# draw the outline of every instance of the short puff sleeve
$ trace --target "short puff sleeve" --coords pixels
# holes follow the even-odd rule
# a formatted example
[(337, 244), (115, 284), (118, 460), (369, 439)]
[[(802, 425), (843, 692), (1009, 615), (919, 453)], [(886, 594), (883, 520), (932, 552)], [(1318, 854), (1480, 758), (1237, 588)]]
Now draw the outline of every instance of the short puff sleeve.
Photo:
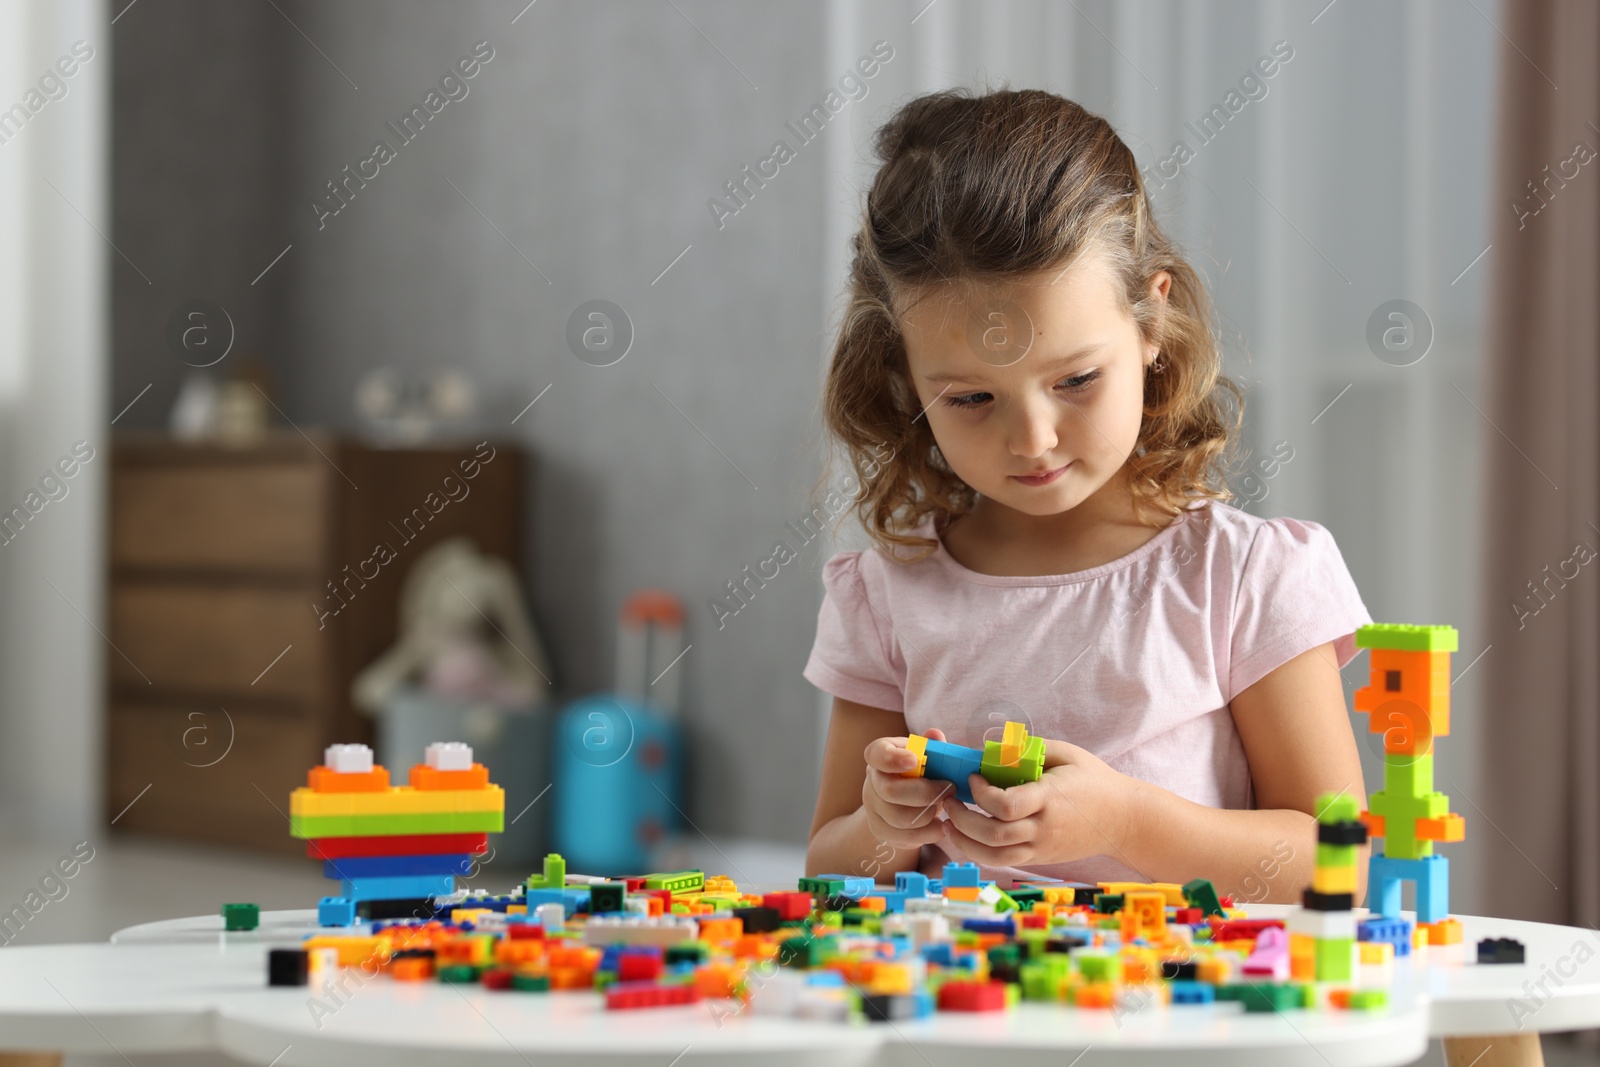
[(868, 602), (872, 594), (862, 568), (862, 550), (838, 552), (825, 563), (822, 574), (825, 592), (818, 618), (816, 638), (802, 675), (820, 689), (846, 700), (891, 711), (904, 711), (902, 681), (892, 668), (882, 634), (889, 626), (880, 616), (885, 607)]
[(1372, 621), (1330, 531), (1315, 522), (1278, 518), (1262, 522), (1253, 537), (1239, 572), (1231, 621), (1228, 700), (1292, 658), (1332, 641), (1340, 669), (1355, 657), (1354, 630)]

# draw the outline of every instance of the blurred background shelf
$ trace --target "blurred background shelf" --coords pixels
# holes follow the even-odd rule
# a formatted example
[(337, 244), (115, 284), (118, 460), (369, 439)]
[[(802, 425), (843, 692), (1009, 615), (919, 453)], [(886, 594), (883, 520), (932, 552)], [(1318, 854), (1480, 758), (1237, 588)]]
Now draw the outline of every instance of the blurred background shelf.
[[(516, 561), (522, 550), (522, 455), (516, 446), (497, 442), (490, 462), (476, 462), (474, 446), (379, 449), (336, 436), (281, 431), (247, 447), (184, 443), (156, 434), (124, 434), (113, 442), (109, 550), (109, 668), (106, 813), (118, 829), (282, 851), (300, 848), (285, 832), (287, 796), (333, 741), (371, 741), (373, 721), (352, 706), (349, 687), (355, 674), (395, 642), (398, 602), (407, 571), (426, 549), (451, 536), (468, 535), (484, 553)], [(387, 565), (367, 564), (382, 543), (395, 553)], [(475, 462), (476, 477), (462, 477), (461, 462)]]

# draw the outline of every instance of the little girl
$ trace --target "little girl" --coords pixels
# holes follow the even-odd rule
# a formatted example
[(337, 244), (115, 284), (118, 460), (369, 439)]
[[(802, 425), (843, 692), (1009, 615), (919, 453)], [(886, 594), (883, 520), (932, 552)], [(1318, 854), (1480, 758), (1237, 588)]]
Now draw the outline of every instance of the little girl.
[[(1340, 790), (1366, 799), (1338, 670), (1354, 656), (1354, 630), (1371, 620), (1330, 533), (1317, 523), (1255, 517), (1228, 505), (1222, 478), (1243, 408), (1237, 388), (1222, 376), (1206, 295), (1196, 274), (1155, 223), (1134, 156), (1104, 119), (1042, 91), (945, 92), (912, 99), (876, 136), (879, 167), (853, 247), (850, 299), (824, 390), (827, 426), (848, 453), (859, 485), (856, 511), (876, 547), (837, 553), (824, 566), (825, 597), (805, 677), (835, 697), (807, 860), (808, 871), (891, 875), (969, 858), (1004, 885), (1021, 876), (1178, 883), (1202, 876), (1244, 900), (1294, 902), (1312, 877), (1315, 797)], [(949, 783), (902, 776), (914, 763), (908, 732), (979, 748), (1009, 719), (1048, 739), (1043, 780), (1003, 790), (972, 775), (973, 806), (955, 800)]]

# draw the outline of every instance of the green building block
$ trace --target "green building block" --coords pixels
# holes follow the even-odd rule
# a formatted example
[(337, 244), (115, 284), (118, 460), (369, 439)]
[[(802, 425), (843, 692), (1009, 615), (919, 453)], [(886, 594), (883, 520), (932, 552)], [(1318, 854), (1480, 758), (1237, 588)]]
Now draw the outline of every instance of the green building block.
[(413, 835), (502, 832), (504, 828), (504, 813), (486, 811), (407, 814), (342, 815), (290, 815), (290, 835), (295, 838)]
[(797, 889), (801, 892), (808, 892), (813, 895), (824, 899), (841, 895), (845, 887), (845, 882), (841, 879), (829, 879), (813, 877), (802, 877), (798, 880)]
[(1356, 821), (1359, 816), (1359, 806), (1355, 798), (1346, 792), (1320, 794), (1315, 800), (1315, 809), (1319, 823), (1332, 824)]
[(1009, 898), (1020, 907), (1031, 908), (1032, 904), (1044, 901), (1044, 891), (1037, 887), (1016, 887), (1009, 891)]
[(221, 915), (224, 921), (225, 930), (230, 932), (255, 930), (259, 927), (260, 911), (259, 905), (252, 903), (224, 903), (221, 907)]
[(1434, 757), (1431, 753), (1418, 755), (1412, 754), (1391, 753), (1384, 756), (1384, 791), (1397, 796), (1424, 796), (1434, 791)]
[(705, 962), (709, 954), (709, 947), (705, 942), (697, 941), (686, 941), (671, 945), (666, 948), (664, 956), (664, 962), (669, 965), (676, 963), (691, 963), (697, 965)]
[(1225, 914), (1213, 885), (1208, 879), (1195, 879), (1183, 885), (1182, 890), (1186, 901), (1190, 907), (1200, 908), (1205, 916), (1216, 915), (1223, 916)]
[(1353, 958), (1355, 941), (1349, 938), (1316, 938), (1314, 942), (1314, 956), (1315, 976), (1317, 981), (1350, 981), (1352, 977)]
[(1369, 1011), (1382, 1009), (1388, 1004), (1387, 991), (1383, 989), (1366, 989), (1351, 992), (1349, 1000), (1349, 1009), (1354, 1010), (1362, 1010)]
[(1020, 987), (1023, 998), (1032, 1001), (1053, 1001), (1057, 999), (1061, 983), (1069, 977), (1072, 965), (1070, 956), (1059, 953), (1051, 953), (1036, 959), (1031, 959), (1019, 968)]
[(478, 968), (468, 964), (457, 964), (439, 967), (437, 971), (437, 977), (440, 982), (464, 984), (477, 982), (479, 977)]
[(1351, 845), (1331, 845), (1318, 843), (1316, 847), (1315, 867), (1319, 868), (1338, 867), (1354, 867), (1358, 861), (1358, 847)]
[(1119, 956), (1110, 953), (1094, 951), (1081, 951), (1068, 957), (1076, 961), (1080, 973), (1086, 981), (1113, 981), (1119, 979), (1121, 966)]
[(1384, 790), (1373, 794), (1370, 800), (1370, 811), (1384, 818), (1383, 846), (1382, 854), (1394, 858), (1412, 859), (1433, 855), (1433, 842), (1416, 838), (1416, 820), (1420, 818), (1437, 818), (1449, 812), (1449, 798), (1442, 793), (1434, 792), (1422, 796), (1396, 795)]
[(532, 874), (525, 880), (525, 886), (528, 890), (547, 888), (565, 888), (566, 866), (564, 857), (557, 853), (548, 853), (543, 861), (542, 874)]
[[(1216, 994), (1218, 999), (1239, 1000), (1247, 1013), (1278, 1012), (1296, 1009), (1302, 1006), (1303, 988), (1290, 984), (1280, 984), (1241, 982), (1219, 987)], [(1228, 990), (1229, 995), (1224, 999), (1223, 989)]]
[(590, 884), (590, 914), (616, 913), (623, 911), (626, 886), (621, 882), (605, 882)]
[(1094, 900), (1094, 907), (1096, 911), (1104, 915), (1111, 915), (1121, 911), (1124, 905), (1124, 894), (1102, 893), (1096, 893)]
[(701, 870), (648, 874), (645, 878), (645, 888), (657, 890), (667, 890), (675, 894), (699, 892), (704, 886), (704, 874)]
[(528, 974), (514, 973), (511, 982), (513, 990), (528, 992), (549, 992), (549, 978), (547, 974)]
[(1410, 651), (1458, 651), (1458, 633), (1454, 627), (1445, 625), (1369, 624), (1358, 628), (1355, 635), (1355, 646), (1359, 648)]
[(1023, 744), (1021, 757), (1016, 765), (1006, 766), (1000, 764), (1001, 742), (993, 740), (985, 742), (980, 764), (980, 773), (990, 783), (1003, 788), (1038, 781), (1042, 776), (1044, 757), (1044, 739), (1040, 737), (1029, 737)]

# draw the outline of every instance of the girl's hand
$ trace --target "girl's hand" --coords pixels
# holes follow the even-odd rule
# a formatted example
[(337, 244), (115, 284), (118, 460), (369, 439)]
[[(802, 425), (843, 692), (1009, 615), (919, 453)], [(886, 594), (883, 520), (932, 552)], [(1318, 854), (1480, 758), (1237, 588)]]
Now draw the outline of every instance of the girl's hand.
[(952, 797), (943, 802), (950, 820), (945, 825), (950, 840), (972, 860), (988, 866), (1012, 866), (1069, 862), (1100, 854), (1119, 855), (1130, 829), (1136, 827), (1143, 782), (1114, 770), (1088, 751), (1063, 741), (1045, 740), (1045, 770), (1039, 781), (1008, 788), (995, 787), (979, 774), (969, 776), (971, 792), (982, 812), (974, 811)]
[[(940, 798), (953, 794), (954, 784), (931, 779), (901, 777), (916, 766), (916, 758), (906, 746), (907, 737), (877, 738), (864, 751), (867, 771), (862, 790), (862, 806), (869, 830), (875, 839), (897, 849), (908, 850), (939, 841), (943, 835), (938, 819)], [(924, 735), (933, 740), (945, 741), (944, 732), (933, 728)]]

